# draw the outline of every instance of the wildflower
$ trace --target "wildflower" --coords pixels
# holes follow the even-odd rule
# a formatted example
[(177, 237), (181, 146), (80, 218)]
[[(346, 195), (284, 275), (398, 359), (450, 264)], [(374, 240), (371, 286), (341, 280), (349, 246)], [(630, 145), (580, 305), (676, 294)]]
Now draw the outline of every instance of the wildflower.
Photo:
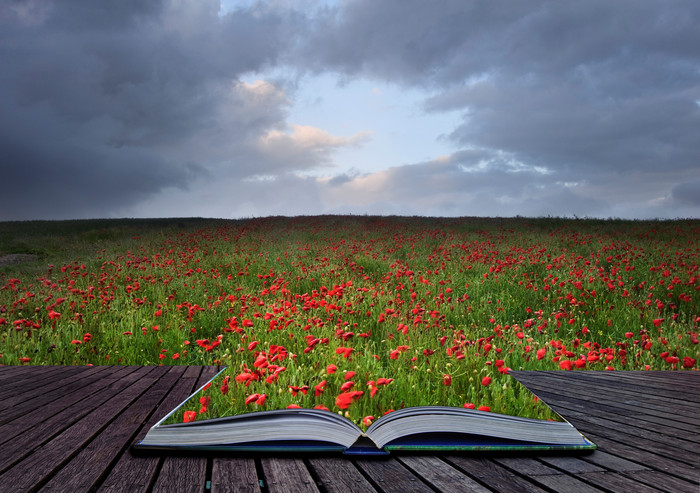
[(486, 376), (482, 378), (482, 382), (481, 382), (483, 386), (488, 386), (491, 384), (492, 380), (493, 379), (489, 376)]
[(442, 381), (443, 385), (448, 386), (450, 386), (452, 382), (452, 378), (451, 375), (447, 374), (444, 374), (443, 377)]
[(341, 409), (347, 409), (351, 403), (357, 400), (363, 395), (363, 391), (347, 391), (349, 392), (344, 392), (338, 395), (335, 402), (336, 406)]
[(197, 413), (194, 411), (185, 411), (184, 413), (183, 422), (185, 423), (194, 421), (196, 417)]
[(220, 388), (222, 394), (225, 395), (226, 395), (229, 390), (229, 384), (230, 376), (227, 375), (224, 379)]
[(315, 396), (319, 396), (325, 389), (327, 382), (328, 381), (324, 380), (322, 381), (314, 387), (315, 391)]

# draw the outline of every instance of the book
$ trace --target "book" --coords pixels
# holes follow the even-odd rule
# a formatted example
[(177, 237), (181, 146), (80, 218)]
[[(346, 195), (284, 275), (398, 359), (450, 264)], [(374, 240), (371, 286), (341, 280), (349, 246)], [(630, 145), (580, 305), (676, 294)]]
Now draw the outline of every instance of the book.
[(348, 455), (386, 455), (391, 452), (412, 451), (462, 451), (591, 450), (597, 447), (511, 376), (508, 384), (516, 388), (519, 395), (528, 395), (549, 419), (541, 419), (452, 406), (416, 406), (392, 410), (372, 422), (364, 430), (345, 416), (329, 410), (295, 407), (232, 414), (230, 409), (209, 414), (208, 406), (211, 398), (206, 391), (227, 388), (230, 377), (223, 377), (221, 372), (153, 426), (135, 448), (145, 450), (190, 450), (246, 452), (336, 452)]

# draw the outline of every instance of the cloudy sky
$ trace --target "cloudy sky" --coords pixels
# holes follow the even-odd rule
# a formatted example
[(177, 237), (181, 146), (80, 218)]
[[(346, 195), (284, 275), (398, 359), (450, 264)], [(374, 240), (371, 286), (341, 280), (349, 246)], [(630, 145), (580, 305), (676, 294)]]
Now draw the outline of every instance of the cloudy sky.
[(103, 2), (22, 0), (0, 0), (0, 220), (194, 216), (227, 218), (332, 213), (461, 216), (557, 216), (643, 218), (700, 217), (700, 2), (658, 0), (514, 1), (484, 0), (298, 0), (256, 1), (180, 0)]

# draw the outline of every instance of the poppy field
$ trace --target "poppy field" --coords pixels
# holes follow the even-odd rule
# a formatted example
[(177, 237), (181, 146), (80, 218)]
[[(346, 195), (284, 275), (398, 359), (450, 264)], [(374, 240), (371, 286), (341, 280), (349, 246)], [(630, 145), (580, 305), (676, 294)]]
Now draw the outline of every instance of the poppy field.
[(246, 220), (163, 220), (153, 224), (137, 220), (0, 224), (0, 248), (15, 245), (37, 254), (35, 261), (0, 268), (0, 364), (11, 365), (137, 365), (210, 364), (229, 367), (207, 396), (184, 413), (184, 421), (216, 413), (287, 407), (319, 407), (343, 413), (363, 427), (397, 406), (441, 404), (503, 412), (537, 407), (522, 397), (507, 375), (512, 370), (697, 370), (700, 275), (698, 271), (700, 220), (654, 221), (389, 217), (358, 216), (260, 217)]

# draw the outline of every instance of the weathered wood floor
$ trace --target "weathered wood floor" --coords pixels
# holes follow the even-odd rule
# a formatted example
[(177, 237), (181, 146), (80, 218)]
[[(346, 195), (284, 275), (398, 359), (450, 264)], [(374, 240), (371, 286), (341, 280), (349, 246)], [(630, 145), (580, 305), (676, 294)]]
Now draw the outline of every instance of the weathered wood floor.
[(338, 457), (134, 456), (129, 446), (143, 436), (149, 427), (216, 372), (216, 367), (0, 367), (0, 492), (44, 491), (68, 491), (259, 492), (368, 491), (397, 492), (526, 491), (591, 492), (595, 491), (643, 493), (649, 491), (698, 492), (700, 476), (700, 372), (512, 372), (519, 379), (599, 446), (598, 451), (585, 455), (415, 455), (378, 459), (347, 459)]

